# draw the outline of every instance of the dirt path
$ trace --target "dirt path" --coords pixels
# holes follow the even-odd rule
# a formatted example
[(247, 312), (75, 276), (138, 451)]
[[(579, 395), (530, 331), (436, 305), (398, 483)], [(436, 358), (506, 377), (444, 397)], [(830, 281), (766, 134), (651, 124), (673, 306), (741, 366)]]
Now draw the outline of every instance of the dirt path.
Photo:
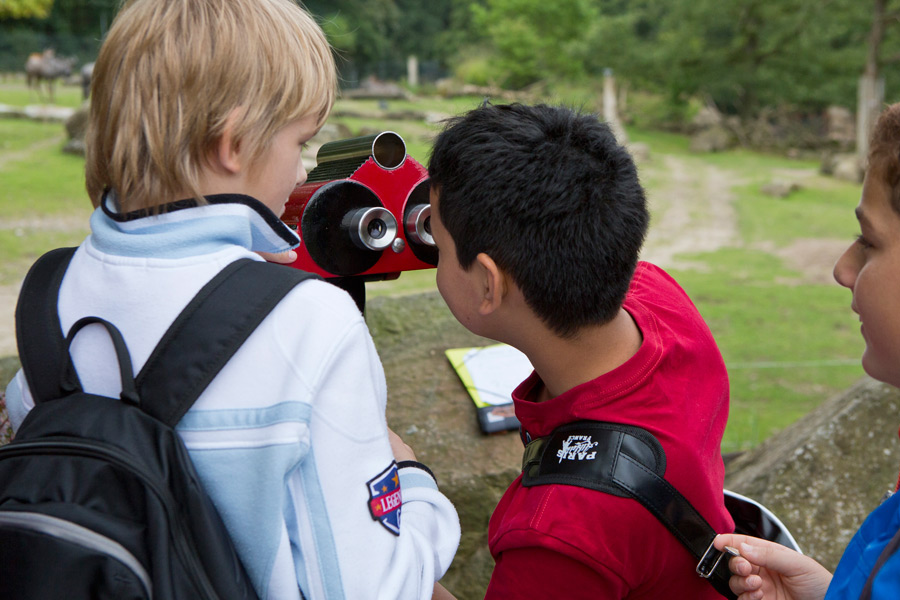
[(41, 140), (21, 150), (0, 155), (0, 171), (2, 171), (8, 163), (26, 158), (37, 151), (60, 145), (65, 139), (65, 136), (61, 135)]
[[(731, 173), (704, 163), (701, 158), (695, 159), (666, 155), (660, 158), (661, 166), (648, 166), (647, 171), (657, 170), (654, 175), (667, 183), (648, 197), (654, 215), (641, 257), (666, 269), (689, 269), (704, 268), (701, 264), (684, 259), (683, 254), (709, 252), (728, 247), (745, 247), (746, 243), (740, 236), (734, 204), (733, 188), (745, 184)], [(837, 259), (850, 243), (847, 239), (799, 238), (786, 247), (778, 248), (772, 243), (753, 244), (752, 248), (773, 254), (784, 260), (787, 266), (798, 273), (798, 278), (785, 284), (800, 283), (833, 284), (832, 269)], [(814, 169), (783, 169), (771, 172), (773, 176), (801, 183), (818, 175)]]
[(661, 157), (663, 173), (662, 179), (668, 183), (648, 197), (653, 217), (641, 257), (664, 268), (691, 268), (695, 266), (676, 256), (680, 254), (699, 252), (711, 252), (721, 248), (740, 244), (731, 188), (734, 183), (725, 172), (701, 162), (667, 155)]

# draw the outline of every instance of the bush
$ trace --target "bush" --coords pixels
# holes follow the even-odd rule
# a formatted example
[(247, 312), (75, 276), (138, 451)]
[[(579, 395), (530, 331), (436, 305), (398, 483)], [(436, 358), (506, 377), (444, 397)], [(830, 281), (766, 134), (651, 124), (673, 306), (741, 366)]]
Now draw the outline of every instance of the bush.
[(492, 84), (491, 77), (491, 68), (487, 52), (479, 52), (473, 51), (466, 55), (454, 66), (453, 71), (455, 78), (466, 83), (481, 86), (487, 86)]
[(692, 120), (701, 108), (700, 100), (692, 99), (685, 101), (672, 99), (662, 95), (636, 91), (629, 91), (625, 105), (619, 107), (624, 121), (641, 129), (686, 132)]

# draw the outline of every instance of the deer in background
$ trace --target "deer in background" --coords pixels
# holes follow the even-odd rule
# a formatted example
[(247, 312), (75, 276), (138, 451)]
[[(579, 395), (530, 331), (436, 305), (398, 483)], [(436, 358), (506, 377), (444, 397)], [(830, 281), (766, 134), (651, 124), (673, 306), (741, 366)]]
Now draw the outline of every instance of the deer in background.
[(26, 81), (29, 88), (36, 91), (39, 99), (42, 98), (41, 82), (47, 82), (49, 101), (52, 105), (54, 98), (54, 88), (55, 80), (60, 77), (69, 77), (77, 60), (73, 57), (64, 58), (56, 56), (53, 49), (47, 49), (40, 53), (32, 53), (28, 58), (25, 65)]

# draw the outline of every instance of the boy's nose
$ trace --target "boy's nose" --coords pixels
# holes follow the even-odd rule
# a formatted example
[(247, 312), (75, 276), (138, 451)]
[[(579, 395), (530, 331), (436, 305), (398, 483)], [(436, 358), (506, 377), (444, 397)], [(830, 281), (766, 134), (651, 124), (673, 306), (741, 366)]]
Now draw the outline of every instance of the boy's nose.
[(857, 271), (854, 261), (850, 254), (855, 250), (852, 244), (838, 259), (833, 268), (833, 276), (837, 283), (852, 290), (854, 285)]
[(304, 184), (308, 178), (308, 174), (301, 160), (301, 162), (298, 167), (297, 176), (297, 181), (296, 185), (299, 186)]

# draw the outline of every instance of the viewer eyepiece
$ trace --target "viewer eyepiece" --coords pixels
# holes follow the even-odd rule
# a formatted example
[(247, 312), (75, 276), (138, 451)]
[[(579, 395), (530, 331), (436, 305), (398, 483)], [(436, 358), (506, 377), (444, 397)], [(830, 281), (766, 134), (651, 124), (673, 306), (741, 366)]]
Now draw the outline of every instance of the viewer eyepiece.
[(382, 207), (368, 207), (359, 209), (352, 213), (350, 220), (349, 232), (351, 239), (356, 246), (366, 250), (380, 251), (390, 246), (397, 234), (397, 221), (390, 211)]

